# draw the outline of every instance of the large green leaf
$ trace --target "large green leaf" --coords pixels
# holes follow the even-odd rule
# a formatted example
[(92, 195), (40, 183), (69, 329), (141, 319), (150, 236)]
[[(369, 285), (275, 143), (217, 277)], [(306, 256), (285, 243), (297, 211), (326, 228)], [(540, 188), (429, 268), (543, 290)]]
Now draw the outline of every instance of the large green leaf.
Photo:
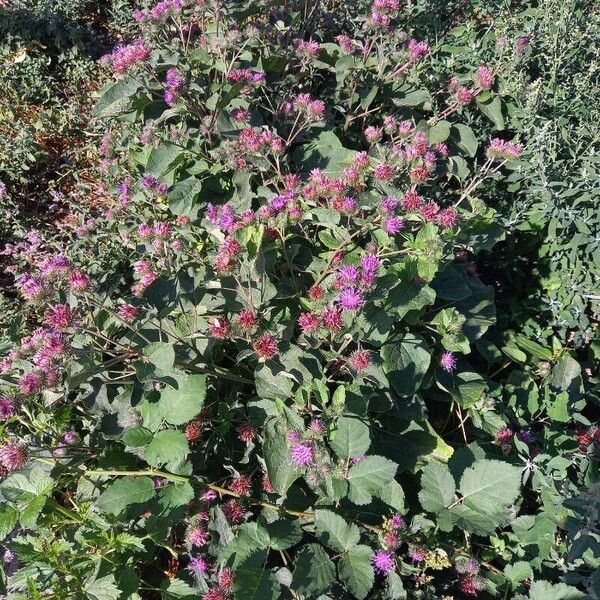
[(270, 423), (265, 430), (265, 440), (263, 446), (263, 453), (270, 482), (275, 492), (281, 495), (285, 494), (294, 481), (300, 477), (300, 471), (293, 464), (290, 458), (290, 453), (286, 437), (283, 431), (274, 424)]
[(508, 522), (508, 508), (517, 499), (520, 489), (521, 469), (508, 463), (495, 460), (479, 460), (464, 471), (461, 480), (459, 490), (462, 500), (452, 508), (452, 513), (459, 526), (469, 531), (483, 535), (491, 533), (498, 527)]
[(421, 479), (421, 490), (418, 495), (422, 507), (428, 512), (439, 513), (450, 505), (454, 499), (455, 493), (456, 483), (447, 466), (432, 461), (423, 469)]
[(96, 508), (102, 512), (115, 515), (122, 513), (127, 507), (148, 502), (154, 495), (154, 484), (152, 479), (148, 477), (122, 477), (112, 482), (105, 490), (96, 501)]
[(265, 552), (256, 552), (240, 565), (236, 569), (232, 590), (236, 600), (275, 600), (281, 596), (281, 585), (276, 579), (273, 570), (265, 565)]
[(89, 581), (85, 584), (84, 589), (85, 596), (91, 600), (117, 600), (121, 596), (121, 592), (117, 586), (113, 575), (111, 574), (100, 578)]
[(200, 374), (191, 374), (182, 376), (177, 378), (177, 388), (171, 386), (167, 386), (162, 389), (159, 403), (161, 412), (164, 420), (173, 425), (181, 425), (188, 422), (198, 415), (204, 403), (206, 395), (206, 375)]
[(341, 552), (346, 551), (357, 545), (360, 539), (360, 531), (356, 525), (348, 523), (340, 516), (329, 510), (317, 510), (315, 513), (315, 531), (322, 543), (334, 550)]
[(105, 118), (112, 118), (120, 115), (128, 111), (131, 105), (131, 99), (141, 86), (140, 82), (130, 79), (126, 79), (112, 84), (103, 90), (103, 92), (93, 111), (94, 116)]
[(368, 546), (358, 545), (351, 549), (340, 558), (338, 565), (338, 571), (340, 580), (345, 587), (359, 600), (366, 598), (374, 583), (374, 570), (371, 563), (372, 550)]
[(294, 562), (294, 568), (291, 587), (294, 590), (306, 596), (317, 595), (327, 591), (335, 579), (335, 566), (321, 546), (314, 544), (308, 544), (299, 551)]
[(330, 444), (335, 453), (341, 458), (347, 459), (356, 457), (365, 454), (369, 448), (371, 442), (369, 425), (364, 420), (357, 416), (351, 415), (338, 417), (335, 434)]
[(423, 339), (412, 334), (406, 334), (401, 341), (383, 346), (381, 353), (384, 363), (383, 367), (392, 387), (401, 395), (408, 396), (413, 394), (419, 389), (430, 364), (431, 356)]
[(183, 461), (189, 452), (189, 446), (185, 436), (182, 432), (173, 430), (163, 430), (155, 434), (153, 439), (145, 449), (145, 459), (151, 465), (156, 466), (171, 463), (177, 463)]
[(378, 495), (388, 483), (394, 479), (397, 468), (397, 464), (381, 456), (368, 456), (363, 460), (352, 466), (348, 472), (349, 492), (348, 496), (350, 500), (356, 504), (361, 505), (368, 504), (372, 499), (372, 495)]

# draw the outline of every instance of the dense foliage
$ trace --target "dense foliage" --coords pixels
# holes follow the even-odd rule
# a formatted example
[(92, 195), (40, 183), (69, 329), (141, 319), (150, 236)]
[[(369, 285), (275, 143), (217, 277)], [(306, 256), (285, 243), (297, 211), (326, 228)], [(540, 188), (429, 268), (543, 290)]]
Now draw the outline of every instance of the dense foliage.
[[(164, 0), (134, 10), (135, 31), (100, 59), (90, 85), (106, 79), (83, 131), (102, 133), (93, 170), (98, 202), (81, 210), (71, 229), (31, 230), (3, 250), (22, 311), (5, 335), (0, 371), (0, 537), (4, 540), (5, 590), (10, 599), (166, 600), (514, 598), (536, 600), (600, 598), (600, 447), (597, 318), (598, 302), (597, 107), (593, 6), (547, 0), (525, 10), (506, 4), (375, 1), (371, 3)], [(16, 220), (27, 174), (13, 169), (1, 191)]]

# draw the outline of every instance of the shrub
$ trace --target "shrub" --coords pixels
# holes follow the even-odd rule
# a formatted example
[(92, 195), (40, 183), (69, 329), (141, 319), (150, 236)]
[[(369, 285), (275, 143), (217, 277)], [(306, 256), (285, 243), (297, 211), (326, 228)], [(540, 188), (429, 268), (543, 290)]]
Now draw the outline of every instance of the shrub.
[[(598, 349), (592, 346), (588, 357), (575, 356), (556, 341), (552, 351), (528, 339), (519, 340), (533, 359), (517, 370), (486, 335), (496, 318), (493, 288), (477, 276), (472, 258), (492, 250), (505, 233), (486, 195), (507, 195), (511, 181), (528, 167), (520, 140), (507, 127), (509, 101), (501, 94), (512, 59), (480, 25), (451, 31), (441, 44), (421, 34), (426, 5), (400, 10), (395, 0), (377, 0), (360, 14), (302, 2), (274, 8), (269, 2), (228, 3), (164, 1), (134, 13), (141, 30), (100, 61), (115, 79), (101, 91), (94, 117), (108, 125), (100, 146), (100, 171), (115, 195), (93, 232), (81, 228), (67, 255), (42, 249), (16, 281), (39, 327), (17, 341), (4, 357), (0, 462), (4, 469), (2, 531), (21, 564), (7, 581), (11, 597), (110, 598), (448, 598), (454, 597), (585, 598), (597, 590), (598, 509), (592, 501), (600, 430), (591, 423)], [(130, 268), (104, 269), (90, 254), (104, 235), (122, 246)], [(474, 51), (458, 51), (451, 39), (461, 36)]]

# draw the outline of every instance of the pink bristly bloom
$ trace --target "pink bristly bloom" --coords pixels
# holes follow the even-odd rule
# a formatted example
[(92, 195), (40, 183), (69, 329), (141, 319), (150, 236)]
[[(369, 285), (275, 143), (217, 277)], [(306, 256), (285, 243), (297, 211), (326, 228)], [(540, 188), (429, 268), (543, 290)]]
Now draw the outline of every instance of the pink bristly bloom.
[(130, 304), (126, 303), (118, 306), (117, 311), (118, 316), (125, 322), (130, 323), (134, 321), (141, 313), (141, 309)]
[(447, 351), (442, 354), (440, 361), (441, 367), (447, 372), (449, 373), (455, 370), (457, 365), (457, 360), (452, 352)]
[(376, 180), (381, 181), (388, 181), (394, 177), (394, 169), (388, 164), (383, 163), (376, 166), (373, 174)]
[(286, 439), (291, 443), (298, 443), (300, 440), (300, 435), (298, 431), (293, 430), (289, 431), (288, 431), (286, 435)]
[(459, 584), (461, 592), (466, 595), (476, 597), (479, 591), (481, 591), (485, 588), (485, 584), (482, 578), (475, 576), (468, 575), (461, 578)]
[(338, 268), (336, 281), (338, 281), (341, 286), (357, 283), (359, 279), (360, 275), (359, 271), (357, 267), (353, 265), (345, 265)]
[(25, 274), (17, 277), (17, 283), (20, 289), (19, 291), (25, 299), (34, 301), (41, 300), (48, 292), (48, 288), (44, 279), (40, 277), (32, 276)]
[(308, 291), (308, 295), (311, 301), (316, 301), (322, 298), (324, 292), (324, 288), (322, 286), (318, 285), (313, 285)]
[(223, 504), (221, 508), (229, 523), (233, 525), (240, 523), (242, 520), (244, 515), (244, 511), (239, 501), (233, 499)]
[(404, 529), (406, 526), (406, 522), (404, 518), (400, 515), (396, 514), (391, 517), (390, 522), (391, 526), (395, 529)]
[(366, 140), (371, 145), (375, 144), (381, 140), (383, 135), (383, 131), (382, 128), (372, 126), (368, 126), (363, 132)]
[(463, 104), (467, 104), (471, 102), (475, 95), (472, 89), (463, 87), (459, 87), (456, 93), (456, 99), (459, 103)]
[(218, 584), (221, 589), (227, 592), (231, 590), (233, 582), (233, 572), (231, 568), (225, 567), (222, 568), (217, 577)]
[(395, 558), (393, 553), (387, 550), (376, 550), (373, 555), (371, 561), (375, 570), (380, 573), (386, 575), (395, 569)]
[(332, 331), (336, 331), (341, 329), (343, 322), (341, 313), (339, 309), (335, 307), (328, 307), (323, 310), (321, 317), (321, 321), (324, 327)]
[(255, 353), (262, 359), (272, 359), (279, 351), (278, 345), (274, 337), (269, 334), (263, 334), (253, 342), (252, 346)]
[(231, 331), (231, 327), (230, 323), (226, 318), (222, 317), (213, 317), (209, 319), (209, 335), (214, 338), (219, 339), (225, 339), (229, 337)]
[(430, 174), (428, 169), (425, 164), (421, 164), (414, 167), (410, 170), (410, 179), (413, 184), (423, 182), (427, 180)]
[(437, 220), (438, 224), (444, 228), (453, 228), (456, 224), (458, 220), (458, 215), (455, 210), (455, 209), (451, 207), (444, 208), (438, 215)]
[(16, 404), (14, 398), (7, 396), (0, 396), (0, 421), (5, 421), (14, 415), (16, 411)]
[(41, 389), (43, 382), (43, 378), (41, 374), (36, 373), (32, 372), (29, 372), (22, 375), (19, 381), (20, 390), (22, 394), (26, 395), (30, 395), (37, 392)]
[(358, 310), (364, 303), (364, 298), (362, 293), (355, 287), (345, 287), (340, 293), (338, 300), (342, 308), (346, 310), (353, 311)]
[(122, 74), (135, 65), (146, 61), (150, 56), (150, 50), (143, 40), (138, 40), (128, 45), (118, 45), (112, 52), (110, 59), (114, 71), (118, 74)]
[(311, 313), (305, 312), (306, 313), (301, 313), (298, 319), (298, 324), (304, 333), (310, 333), (315, 331), (319, 328), (320, 322), (319, 317)]
[(194, 574), (199, 575), (204, 575), (208, 569), (208, 565), (204, 558), (198, 556), (190, 560), (190, 562), (187, 568)]
[(445, 352), (440, 359), (440, 364), (442, 368), (448, 373), (450, 373), (456, 369), (456, 358), (452, 352)]
[(201, 527), (197, 526), (192, 528), (188, 530), (187, 534), (187, 538), (190, 544), (194, 546), (201, 547), (205, 545), (208, 541), (210, 537), (209, 533), (205, 529)]
[(313, 450), (311, 446), (307, 444), (298, 443), (291, 446), (291, 458), (295, 465), (302, 467), (306, 466), (312, 463), (314, 460)]
[(410, 59), (414, 61), (418, 60), (424, 56), (429, 52), (429, 46), (426, 42), (422, 41), (418, 41), (414, 39), (409, 39), (407, 43), (407, 48)]
[(405, 195), (402, 201), (403, 208), (407, 211), (414, 211), (420, 208), (422, 201), (421, 197), (417, 193), (413, 191), (408, 191)]
[(249, 444), (253, 440), (257, 433), (256, 428), (249, 424), (241, 424), (236, 430), (238, 439), (244, 443)]
[(393, 216), (384, 220), (383, 227), (384, 231), (390, 235), (395, 235), (403, 229), (405, 224), (403, 219), (401, 217)]
[(273, 493), (273, 488), (270, 482), (270, 481), (269, 477), (267, 473), (263, 473), (262, 480), (262, 488), (265, 493)]
[(518, 157), (522, 152), (522, 147), (517, 144), (507, 142), (499, 138), (495, 138), (491, 140), (486, 153), (488, 159), (494, 159), (507, 160)]
[(210, 502), (214, 501), (217, 497), (217, 493), (213, 490), (209, 489), (203, 492), (200, 499), (205, 502)]
[(315, 433), (322, 434), (324, 431), (324, 425), (321, 419), (314, 419), (310, 422), (309, 426), (309, 430)]
[(369, 351), (365, 350), (357, 350), (352, 353), (348, 360), (348, 363), (351, 369), (356, 372), (359, 372), (367, 368), (370, 364), (370, 355)]
[(242, 496), (248, 495), (250, 491), (252, 486), (250, 478), (244, 475), (240, 475), (232, 480), (231, 484), (229, 485), (229, 489), (239, 495)]
[(88, 276), (82, 272), (78, 270), (73, 270), (70, 275), (69, 278), (70, 289), (74, 292), (82, 291), (88, 288), (90, 283), (90, 280)]
[(424, 550), (422, 548), (416, 547), (412, 547), (409, 551), (409, 557), (412, 562), (416, 563), (420, 562), (424, 560), (426, 554)]
[(491, 88), (494, 82), (494, 77), (493, 70), (489, 67), (482, 65), (477, 68), (476, 75), (477, 82), (480, 88), (484, 90), (487, 90)]
[(237, 317), (237, 323), (242, 330), (246, 331), (250, 331), (257, 327), (258, 323), (258, 320), (255, 313), (250, 309), (243, 309)]
[(354, 44), (353, 40), (349, 37), (345, 35), (339, 35), (335, 38), (338, 43), (340, 47), (345, 53), (349, 54), (353, 52), (354, 48)]
[(320, 43), (310, 40), (306, 41), (306, 40), (297, 39), (295, 43), (296, 49), (299, 55), (311, 58), (317, 56), (319, 52), (320, 48)]
[(203, 600), (227, 600), (227, 595), (224, 591), (217, 587), (215, 587), (210, 589), (206, 594), (205, 593), (202, 597)]
[(382, 541), (383, 545), (387, 548), (394, 549), (398, 547), (400, 543), (400, 539), (395, 532), (388, 532), (383, 535)]
[(432, 201), (431, 201), (420, 207), (420, 211), (425, 220), (429, 222), (435, 221), (437, 217), (439, 210), (439, 205)]
[(27, 462), (27, 450), (25, 446), (15, 443), (9, 443), (1, 448), (0, 449), (0, 463), (6, 470), (10, 472), (20, 468)]

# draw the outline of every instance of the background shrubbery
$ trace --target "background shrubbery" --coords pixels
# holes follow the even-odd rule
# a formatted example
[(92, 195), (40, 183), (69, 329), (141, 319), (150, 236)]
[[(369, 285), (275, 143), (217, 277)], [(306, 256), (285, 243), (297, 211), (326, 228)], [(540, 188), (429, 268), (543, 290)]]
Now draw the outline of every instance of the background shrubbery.
[(2, 181), (3, 336), (0, 369), (0, 535), (5, 545), (3, 586), (8, 598), (94, 599), (467, 598), (575, 599), (600, 597), (598, 366), (599, 252), (597, 7), (591, 2), (407, 2), (230, 2), (167, 0), (152, 5), (48, 0), (1, 5), (0, 158)]

